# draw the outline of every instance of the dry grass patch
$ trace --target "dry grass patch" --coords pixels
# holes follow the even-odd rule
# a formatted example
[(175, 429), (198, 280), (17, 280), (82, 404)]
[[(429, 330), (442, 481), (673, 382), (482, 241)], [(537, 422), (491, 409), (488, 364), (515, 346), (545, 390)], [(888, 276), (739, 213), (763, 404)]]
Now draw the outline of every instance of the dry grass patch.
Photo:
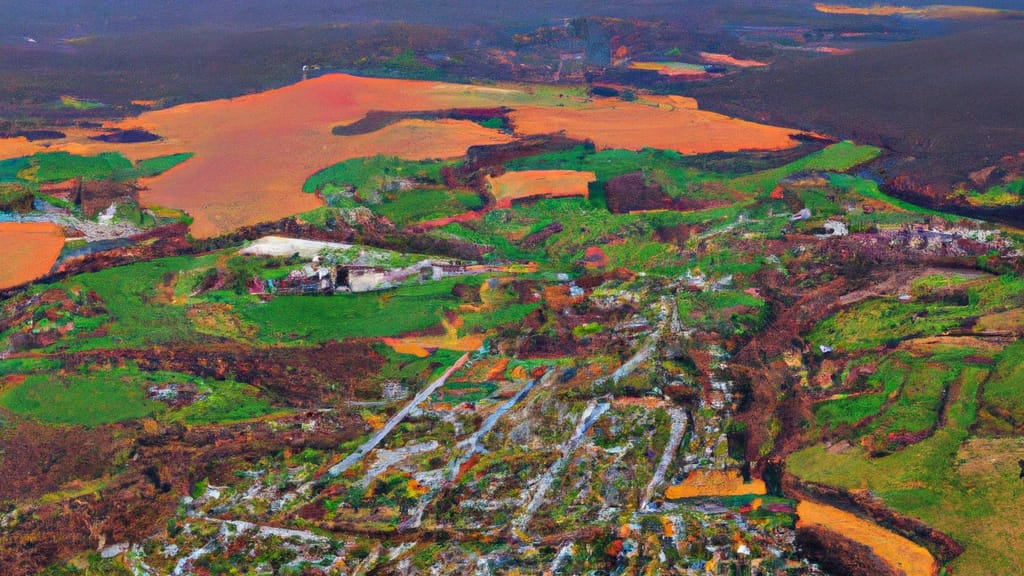
[(710, 64), (714, 64), (741, 67), (756, 67), (767, 66), (768, 63), (750, 59), (739, 59), (727, 54), (723, 54), (704, 52), (700, 52), (699, 55), (704, 61)]
[(1019, 11), (970, 6), (936, 5), (930, 5), (917, 8), (904, 6), (874, 4), (867, 7), (858, 7), (838, 4), (834, 5), (818, 3), (814, 6), (819, 12), (833, 14), (867, 16), (908, 16), (917, 18), (936, 19), (966, 19), (1003, 17), (1020, 13)]

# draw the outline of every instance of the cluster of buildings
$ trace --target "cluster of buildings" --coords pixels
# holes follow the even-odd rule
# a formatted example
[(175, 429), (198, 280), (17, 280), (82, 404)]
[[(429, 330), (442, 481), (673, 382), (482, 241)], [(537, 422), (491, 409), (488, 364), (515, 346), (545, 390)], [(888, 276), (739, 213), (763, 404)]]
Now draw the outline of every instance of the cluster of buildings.
[(270, 294), (303, 295), (346, 293), (357, 293), (388, 289), (412, 280), (425, 281), (435, 281), (454, 276), (464, 276), (504, 271), (502, 266), (470, 265), (427, 259), (405, 267), (389, 268), (381, 266), (349, 264), (335, 265), (322, 265), (318, 257), (314, 257), (313, 262), (291, 272), (284, 278), (277, 280), (264, 280), (254, 276), (249, 285), (249, 293), (257, 295)]

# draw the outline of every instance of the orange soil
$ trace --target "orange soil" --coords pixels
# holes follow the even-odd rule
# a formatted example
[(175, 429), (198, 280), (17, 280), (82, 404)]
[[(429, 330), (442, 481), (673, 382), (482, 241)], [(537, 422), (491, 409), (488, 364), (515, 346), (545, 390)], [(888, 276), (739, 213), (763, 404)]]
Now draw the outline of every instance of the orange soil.
[(478, 220), (483, 217), (483, 213), (474, 211), (468, 211), (463, 213), (448, 217), (444, 217), (435, 219), (422, 221), (408, 227), (407, 230), (421, 232), (445, 226), (454, 223), (463, 223)]
[(606, 268), (609, 264), (609, 259), (606, 253), (599, 247), (595, 246), (591, 246), (586, 249), (583, 261), (584, 268), (588, 270), (596, 270)]
[(30, 155), (43, 149), (37, 142), (31, 142), (22, 136), (17, 138), (0, 138), (0, 159), (7, 159)]
[(842, 510), (812, 501), (800, 501), (797, 507), (798, 527), (815, 524), (870, 547), (876, 555), (898, 571), (902, 570), (907, 576), (930, 576), (937, 572), (937, 565), (935, 560), (927, 550), (910, 540), (883, 528), (874, 523)]
[(845, 5), (831, 5), (817, 2), (814, 7), (820, 12), (832, 14), (880, 16), (890, 16), (899, 15), (938, 19), (942, 18), (957, 19), (962, 18), (995, 17), (1018, 13), (1017, 11), (996, 9), (972, 6), (933, 5), (916, 8), (901, 6), (876, 4), (868, 7), (857, 7)]
[(794, 130), (757, 124), (698, 110), (694, 100), (680, 97), (647, 97), (638, 102), (557, 100), (559, 106), (539, 104), (545, 97), (529, 94), (529, 89), (509, 89), (406, 80), (363, 78), (334, 73), (286, 87), (232, 99), (195, 103), (152, 111), (107, 127), (144, 129), (163, 137), (157, 142), (126, 144), (99, 142), (87, 139), (94, 131), (66, 129), (67, 138), (53, 142), (49, 148), (22, 139), (0, 139), (0, 159), (25, 155), (44, 150), (61, 150), (83, 155), (115, 150), (134, 160), (181, 152), (195, 152), (195, 156), (173, 170), (143, 182), (142, 203), (183, 209), (195, 219), (190, 231), (197, 238), (209, 237), (243, 226), (299, 213), (321, 205), (315, 196), (299, 192), (303, 183), (312, 173), (342, 160), (379, 154), (397, 155), (407, 159), (450, 158), (463, 155), (469, 146), (510, 142), (511, 136), (464, 120), (405, 120), (372, 133), (348, 137), (331, 135), (331, 127), (356, 121), (372, 110), (413, 111), (469, 107), (509, 106), (518, 135), (546, 134), (563, 129), (571, 137), (593, 140), (599, 148), (669, 148), (685, 154), (753, 149), (785, 149), (797, 143), (788, 137)]
[(487, 375), (487, 380), (504, 380), (506, 376), (504, 376), (510, 361), (509, 358), (501, 358), (490, 370)]
[(60, 227), (51, 223), (0, 223), (0, 240), (4, 245), (3, 256), (0, 260), (0, 289), (19, 285), (36, 279), (46, 274), (55, 262), (64, 244), (64, 236)]
[(513, 368), (509, 375), (511, 379), (516, 380), (526, 380), (528, 377), (525, 367), (520, 365)]
[(670, 149), (683, 154), (694, 154), (716, 152), (733, 152), (743, 150), (776, 150), (790, 148), (797, 143), (791, 137), (795, 130), (754, 123), (691, 107), (693, 100), (684, 98), (666, 99), (647, 99), (660, 105), (655, 107), (646, 102), (625, 102), (613, 100), (600, 100), (584, 107), (570, 108), (548, 108), (532, 106), (518, 108), (510, 116), (518, 132), (530, 135), (564, 131), (569, 137), (592, 140), (598, 149), (619, 148), (638, 150), (647, 147)]
[(763, 481), (755, 479), (748, 483), (744, 483), (741, 475), (735, 470), (722, 471), (698, 469), (691, 473), (682, 484), (671, 486), (666, 490), (666, 499), (678, 499), (711, 496), (735, 496), (753, 494), (766, 494), (766, 488)]
[(425, 336), (401, 338), (383, 338), (383, 342), (398, 353), (409, 354), (421, 357), (427, 357), (430, 353), (428, 349), (442, 349), (466, 352), (475, 351), (483, 345), (485, 334), (473, 334), (459, 338), (452, 338), (448, 336)]
[[(141, 193), (143, 203), (181, 208), (193, 216), (192, 234), (197, 237), (209, 237), (243, 226), (279, 218), (318, 207), (321, 203), (315, 196), (299, 192), (308, 176), (321, 168), (346, 159), (384, 154), (413, 160), (462, 156), (471, 145), (506, 142), (509, 137), (467, 121), (443, 120), (436, 121), (406, 120), (373, 133), (350, 137), (340, 137), (330, 134), (330, 122), (318, 128), (239, 126), (230, 131), (223, 127), (214, 135), (200, 135), (193, 145), (198, 154), (178, 168), (144, 183), (150, 189)], [(252, 113), (270, 124), (278, 123), (263, 112)], [(303, 108), (293, 103), (290, 107)]]
[(494, 178), (488, 176), (487, 180), (499, 208), (510, 208), (513, 200), (538, 197), (562, 197), (577, 196), (588, 197), (589, 192), (588, 187), (589, 183), (596, 181), (596, 175), (592, 172), (582, 172), (570, 170), (526, 170), (528, 171), (508, 172)]
[[(134, 143), (111, 143), (92, 140), (88, 137), (102, 133), (102, 130), (92, 130), (73, 127), (61, 127), (60, 131), (65, 134), (65, 138), (31, 142), (23, 138), (0, 138), (0, 159), (5, 159), (29, 155), (39, 152), (54, 152), (61, 151), (81, 155), (94, 155), (104, 152), (119, 152), (130, 160), (134, 161), (166, 155), (191, 151), (189, 147), (181, 142), (167, 138), (150, 142)], [(121, 128), (139, 128), (139, 123), (130, 119), (120, 124)]]
[(664, 532), (664, 536), (670, 538), (674, 537), (676, 533), (674, 524), (672, 520), (668, 516), (663, 516), (662, 519), (663, 528)]
[[(149, 189), (141, 193), (143, 203), (183, 209), (194, 217), (191, 233), (200, 238), (216, 235), (236, 228), (309, 210), (321, 205), (314, 195), (300, 193), (301, 184), (314, 172), (341, 160), (383, 154), (412, 159), (461, 157), (470, 145), (506, 143), (510, 136), (467, 121), (444, 120), (434, 121), (410, 120), (399, 122), (376, 132), (350, 137), (333, 136), (330, 129), (335, 125), (354, 122), (371, 110), (408, 111), (494, 105), (507, 91), (415, 81), (362, 78), (344, 75), (328, 75), (279, 89), (237, 98), (189, 104), (148, 112), (122, 123), (120, 127), (141, 127), (163, 137), (162, 146), (176, 145), (197, 155), (170, 172), (144, 182)], [(116, 146), (116, 150), (133, 150), (137, 144)], [(107, 143), (84, 144), (96, 149)]]
[(579, 303), (584, 300), (584, 296), (570, 296), (570, 287), (566, 285), (556, 284), (543, 287), (543, 299), (550, 309), (560, 311)]
[(704, 52), (700, 52), (699, 55), (704, 61), (710, 64), (729, 65), (739, 67), (754, 67), (767, 66), (768, 64), (764, 62), (754, 60), (738, 59), (730, 55)]

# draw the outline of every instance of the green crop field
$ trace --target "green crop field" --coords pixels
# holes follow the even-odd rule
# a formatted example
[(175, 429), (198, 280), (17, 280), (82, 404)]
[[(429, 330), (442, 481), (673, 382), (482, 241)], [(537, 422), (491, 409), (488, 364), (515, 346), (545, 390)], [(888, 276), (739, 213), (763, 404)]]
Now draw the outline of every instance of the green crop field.
[[(901, 212), (939, 217), (949, 221), (957, 221), (959, 217), (923, 207), (889, 196), (880, 190), (877, 182), (869, 179), (843, 174), (829, 174), (829, 180), (830, 184), (843, 191), (856, 194), (864, 198), (885, 202)], [(889, 212), (882, 212), (879, 214), (892, 214)], [(867, 220), (870, 215), (863, 215)]]
[[(278, 411), (247, 385), (232, 381), (204, 380), (193, 376), (167, 371), (145, 372), (130, 364), (123, 367), (83, 368), (58, 377), (53, 376), (52, 368), (44, 372), (44, 365), (6, 360), (0, 369), (14, 369), (27, 375), (25, 381), (5, 391), (0, 397), (0, 406), (43, 423), (57, 425), (78, 425), (89, 427), (150, 416), (154, 416), (166, 421), (178, 421), (192, 425), (223, 423), (260, 417)], [(170, 384), (195, 385), (198, 399), (179, 410), (174, 410), (162, 403), (145, 398), (148, 387), (166, 387)]]
[(1024, 179), (1017, 179), (1002, 185), (993, 186), (983, 192), (972, 191), (967, 194), (968, 201), (972, 204), (984, 206), (1015, 206), (1021, 204), (1024, 199)]
[(28, 156), (10, 159), (0, 160), (0, 183), (12, 183), (19, 182), (18, 174), (31, 166)]
[(1024, 422), (1024, 340), (1020, 340), (1004, 348), (997, 358), (997, 364), (990, 379), (986, 383), (982, 399), (986, 406), (995, 407), (1011, 416), (1015, 422)]
[(194, 153), (181, 153), (164, 156), (151, 158), (138, 161), (135, 172), (138, 177), (151, 177), (162, 173), (172, 168), (194, 156)]
[(790, 175), (809, 170), (841, 172), (877, 158), (881, 154), (881, 150), (872, 146), (858, 145), (848, 141), (844, 141), (836, 144), (781, 167), (735, 178), (729, 182), (731, 187), (742, 192), (756, 196), (763, 196), (768, 194), (780, 180)]
[(696, 292), (681, 291), (677, 297), (680, 322), (687, 327), (699, 327), (703, 329), (714, 330), (725, 336), (740, 333), (755, 331), (764, 326), (768, 310), (767, 303), (759, 298), (736, 290), (720, 290), (722, 291)]
[(371, 210), (387, 218), (400, 228), (414, 223), (451, 216), (482, 207), (482, 200), (475, 193), (460, 192), (443, 189), (413, 189), (387, 195), (382, 203), (368, 205)]
[(106, 106), (103, 103), (89, 100), (87, 100), (65, 95), (60, 97), (58, 104), (59, 107), (75, 110), (90, 110)]
[(323, 169), (310, 176), (304, 184), (302, 190), (309, 193), (320, 191), (328, 193), (345, 186), (354, 186), (357, 193), (365, 194), (371, 191), (379, 189), (384, 182), (392, 179), (407, 178), (426, 183), (440, 183), (440, 170), (445, 164), (439, 162), (421, 161), (408, 161), (393, 157), (383, 156), (376, 156), (369, 158), (362, 158), (347, 160)]
[(914, 362), (897, 399), (871, 426), (873, 439), (878, 446), (884, 446), (888, 434), (902, 432), (911, 433), (925, 431), (936, 425), (941, 409), (946, 387), (960, 372), (955, 366), (930, 362)]
[(527, 304), (507, 304), (493, 311), (483, 312), (472, 312), (461, 315), (464, 322), (459, 330), (468, 333), (483, 331), (502, 326), (520, 322), (533, 311), (540, 307), (540, 303), (529, 303)]
[(146, 399), (142, 382), (157, 383), (164, 381), (161, 374), (141, 374), (134, 370), (121, 368), (70, 373), (60, 378), (51, 373), (30, 374), (23, 383), (8, 390), (0, 398), (0, 404), (11, 411), (48, 424), (93, 426), (148, 416), (161, 411), (164, 405)]
[(181, 421), (190, 425), (212, 424), (246, 420), (263, 416), (279, 411), (271, 406), (266, 399), (257, 397), (253, 389), (247, 385), (232, 381), (207, 380), (199, 383), (197, 387), (200, 394), (206, 394), (203, 398), (181, 409), (164, 415), (166, 420)]
[(460, 300), (451, 294), (452, 287), (458, 283), (479, 285), (483, 280), (477, 277), (447, 279), (380, 292), (338, 295), (333, 297), (279, 296), (268, 302), (260, 303), (253, 301), (236, 305), (236, 311), (244, 320), (260, 325), (259, 338), (264, 341), (294, 344), (315, 343), (344, 338), (393, 336), (439, 324), (444, 310), (457, 308)]
[(33, 186), (42, 183), (60, 182), (76, 178), (87, 180), (104, 180), (131, 181), (141, 177), (149, 177), (157, 175), (179, 164), (192, 157), (193, 153), (181, 153), (141, 160), (135, 165), (119, 152), (106, 152), (91, 156), (76, 155), (66, 152), (40, 152), (31, 156), (0, 161), (0, 182), (22, 182)]
[(93, 290), (100, 296), (113, 321), (106, 336), (101, 338), (70, 342), (70, 350), (118, 346), (133, 347), (150, 344), (195, 342), (200, 337), (192, 328), (188, 320), (186, 307), (158, 301), (160, 287), (166, 276), (189, 270), (211, 268), (219, 255), (215, 253), (199, 257), (177, 257), (160, 259), (77, 276), (65, 282), (69, 286)]
[(943, 301), (927, 302), (927, 290), (914, 295), (920, 298), (907, 302), (901, 302), (894, 298), (876, 298), (859, 303), (830, 317), (817, 325), (808, 338), (814, 345), (825, 344), (844, 351), (856, 351), (874, 348), (889, 342), (896, 342), (912, 337), (936, 335), (960, 326), (969, 319), (982, 314), (1018, 306), (1024, 298), (1024, 280), (1014, 276), (1004, 276), (965, 284), (963, 290), (967, 297), (967, 303), (962, 305)]
[(949, 399), (948, 422), (929, 438), (887, 456), (872, 459), (863, 448), (856, 446), (841, 452), (830, 452), (821, 443), (793, 454), (788, 461), (787, 470), (805, 479), (851, 489), (869, 489), (898, 511), (918, 518), (951, 535), (966, 546), (966, 552), (952, 563), (956, 575), (982, 576), (1021, 573), (1024, 567), (1024, 541), (1007, 536), (1019, 529), (1019, 510), (1024, 504), (1024, 484), (1018, 478), (1017, 456), (1024, 450), (1024, 443), (1015, 438), (987, 439), (969, 438), (969, 429), (976, 419), (978, 390), (988, 375), (988, 369), (978, 366), (966, 366), (960, 374), (960, 394)]
[(886, 357), (878, 366), (874, 374), (869, 377), (866, 383), (867, 390), (880, 390), (877, 392), (831, 400), (816, 404), (814, 408), (816, 424), (823, 428), (833, 428), (839, 425), (856, 423), (867, 417), (878, 415), (887, 398), (901, 388), (906, 380), (908, 367), (904, 359), (906, 355), (899, 353)]
[(31, 157), (31, 167), (21, 172), (18, 176), (34, 182), (58, 182), (80, 177), (87, 180), (112, 179), (122, 179), (133, 172), (134, 167), (130, 161), (119, 153), (113, 152), (102, 153), (95, 156), (79, 156), (64, 152), (53, 152), (51, 153), (37, 153)]

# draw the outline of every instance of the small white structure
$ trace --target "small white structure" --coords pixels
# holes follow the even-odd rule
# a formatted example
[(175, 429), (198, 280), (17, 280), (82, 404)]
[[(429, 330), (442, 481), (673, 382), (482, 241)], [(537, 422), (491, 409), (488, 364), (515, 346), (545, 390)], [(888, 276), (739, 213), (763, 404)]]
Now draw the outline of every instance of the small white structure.
[(821, 238), (838, 237), (847, 236), (849, 233), (847, 226), (843, 222), (835, 220), (828, 220), (822, 225), (826, 233), (817, 236)]
[(111, 224), (116, 213), (117, 205), (112, 203), (108, 208), (98, 215), (97, 219), (99, 223), (104, 224)]
[(807, 208), (803, 208), (798, 212), (790, 217), (790, 221), (796, 221), (809, 219), (812, 215), (811, 211)]

